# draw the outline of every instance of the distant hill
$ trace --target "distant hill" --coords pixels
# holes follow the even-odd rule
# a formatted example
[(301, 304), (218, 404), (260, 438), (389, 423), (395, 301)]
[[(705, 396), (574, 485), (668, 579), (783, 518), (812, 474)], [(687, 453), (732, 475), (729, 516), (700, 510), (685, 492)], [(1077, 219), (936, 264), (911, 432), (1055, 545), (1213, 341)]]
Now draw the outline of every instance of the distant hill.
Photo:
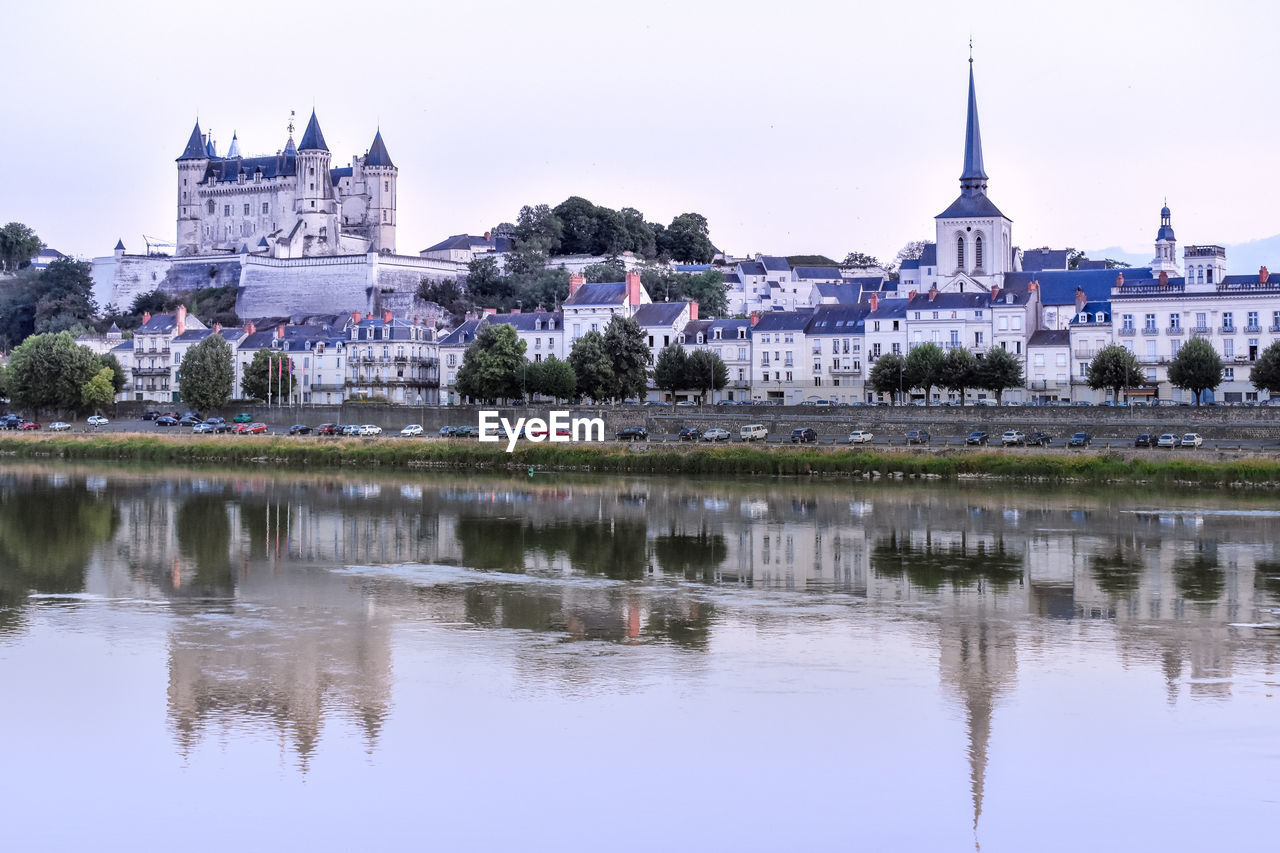
[[(1271, 269), (1280, 270), (1280, 235), (1274, 235), (1269, 237), (1238, 244), (1228, 244), (1224, 246), (1227, 253), (1227, 269), (1229, 274), (1247, 274), (1255, 272), (1264, 265)], [(1154, 249), (1139, 253), (1126, 252), (1123, 248), (1113, 246), (1095, 250), (1087, 250), (1087, 256), (1092, 259), (1110, 258), (1127, 262), (1136, 267), (1145, 266), (1154, 258)], [(1180, 243), (1178, 260), (1181, 264), (1180, 250), (1184, 245)]]

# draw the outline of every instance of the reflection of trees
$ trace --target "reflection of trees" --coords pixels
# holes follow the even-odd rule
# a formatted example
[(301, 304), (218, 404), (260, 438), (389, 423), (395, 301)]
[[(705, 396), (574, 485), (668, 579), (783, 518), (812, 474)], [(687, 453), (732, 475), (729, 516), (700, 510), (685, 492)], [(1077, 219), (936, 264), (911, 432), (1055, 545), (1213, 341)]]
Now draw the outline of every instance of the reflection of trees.
[(469, 567), (489, 570), (524, 571), (530, 553), (539, 552), (550, 560), (563, 553), (573, 569), (589, 575), (601, 574), (611, 578), (630, 580), (642, 577), (646, 567), (647, 530), (643, 522), (625, 521), (589, 521), (573, 520), (541, 525), (527, 519), (500, 519), (472, 516), (458, 517), (455, 533), (464, 564)]
[(934, 591), (941, 589), (947, 583), (965, 588), (982, 579), (1000, 589), (1021, 580), (1023, 557), (1006, 550), (1003, 538), (997, 539), (995, 546), (990, 548), (984, 540), (970, 546), (963, 534), (960, 543), (936, 545), (929, 536), (923, 545), (916, 545), (907, 537), (900, 538), (894, 529), (887, 539), (881, 539), (871, 549), (870, 558), (872, 569), (881, 577), (904, 578), (914, 586)]
[(1208, 603), (1216, 601), (1221, 595), (1225, 586), (1225, 578), (1214, 547), (1200, 544), (1193, 555), (1178, 558), (1174, 563), (1172, 569), (1176, 586), (1183, 597), (1197, 602)]
[(705, 581), (713, 582), (715, 570), (728, 558), (728, 548), (723, 535), (711, 534), (703, 527), (696, 535), (676, 534), (657, 536), (653, 542), (654, 555), (662, 569), (667, 572), (678, 573), (689, 579), (700, 577)]
[(82, 590), (86, 565), (95, 547), (113, 537), (119, 524), (119, 513), (112, 500), (88, 492), (80, 482), (66, 487), (26, 489), (20, 496), (6, 494), (0, 504), (0, 598), (19, 601), (26, 592), (33, 590), (43, 593), (68, 593)]
[(1261, 591), (1280, 602), (1280, 562), (1270, 561), (1259, 561), (1255, 567), (1255, 586)]
[(1114, 598), (1125, 597), (1139, 588), (1143, 571), (1143, 562), (1117, 542), (1111, 554), (1095, 554), (1090, 557), (1089, 566), (1099, 587)]
[(187, 591), (202, 595), (232, 592), (235, 584), (229, 557), (231, 532), (226, 503), (222, 497), (211, 495), (196, 495), (183, 502), (176, 512), (175, 532), (181, 552), (193, 560), (196, 566), (196, 573), (193, 582), (183, 584)]
[(676, 600), (651, 601), (647, 629), (647, 633), (652, 636), (663, 638), (680, 647), (695, 650), (705, 650), (708, 645), (714, 609), (711, 604), (703, 602), (683, 602)]

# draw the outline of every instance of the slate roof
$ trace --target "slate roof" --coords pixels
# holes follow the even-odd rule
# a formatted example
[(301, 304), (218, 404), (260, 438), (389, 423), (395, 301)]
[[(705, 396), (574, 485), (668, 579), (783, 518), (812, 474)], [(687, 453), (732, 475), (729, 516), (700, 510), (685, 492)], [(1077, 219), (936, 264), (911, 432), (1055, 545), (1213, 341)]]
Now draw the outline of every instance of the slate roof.
[(685, 302), (667, 302), (665, 303), (651, 303), (640, 306), (633, 315), (633, 319), (642, 327), (665, 327), (673, 325), (689, 304)]
[(128, 339), (113, 347), (111, 352), (131, 352), (134, 348), (134, 339)]
[(927, 291), (917, 293), (915, 297), (910, 299), (908, 308), (913, 311), (954, 310), (963, 310), (982, 309), (990, 307), (990, 295), (985, 292), (938, 292), (931, 301)]
[(886, 319), (900, 319), (905, 318), (907, 307), (907, 298), (894, 298), (892, 299), (880, 299), (878, 309), (868, 312), (867, 319), (877, 320)]
[(345, 177), (349, 178), (353, 176), (353, 167), (330, 168), (331, 184), (336, 185), (339, 183), (340, 179)]
[(1008, 219), (1004, 215), (984, 193), (965, 190), (946, 210), (936, 216), (934, 219), (999, 217)]
[[(502, 314), (492, 314), (488, 316), (490, 324), (499, 324), (510, 325), (518, 331), (526, 332), (547, 331), (560, 331), (563, 327), (563, 317), (562, 312), (533, 311), (529, 312)], [(548, 326), (554, 321), (554, 330)], [(541, 322), (541, 329), (537, 326)]]
[(721, 340), (738, 340), (738, 329), (743, 328), (750, 330), (750, 321), (746, 319), (718, 319), (710, 322), (708, 333), (708, 340), (714, 339), (715, 329), (721, 330)]
[(624, 281), (614, 283), (598, 283), (581, 285), (564, 304), (576, 306), (587, 305), (619, 305), (624, 302), (627, 294), (627, 287)]
[(172, 343), (180, 343), (197, 342), (202, 340), (212, 334), (212, 330), (208, 329), (190, 329), (172, 338)]
[(986, 181), (987, 176), (984, 170), (978, 114), (972, 62), (970, 64), (964, 162), (961, 181)]
[(766, 270), (762, 263), (752, 261), (746, 261), (738, 265), (743, 275), (750, 275), (765, 276)]
[(444, 336), (439, 342), (439, 346), (443, 347), (450, 346), (467, 346), (474, 340), (479, 326), (482, 320), (468, 320)]
[(794, 311), (776, 311), (762, 314), (758, 322), (752, 329), (752, 334), (780, 331), (803, 331), (812, 318), (813, 311), (801, 309)]
[(696, 342), (698, 333), (703, 333), (709, 343), (710, 338), (710, 328), (713, 322), (710, 320), (692, 320), (687, 323), (682, 331), (686, 338), (686, 342)]
[(1108, 269), (1106, 260), (1090, 260), (1086, 259), (1078, 262), (1077, 269), (1084, 270), (1089, 270)]
[(314, 108), (297, 150), (319, 150), (328, 151), (328, 149), (319, 125)]
[[(327, 326), (308, 324), (304, 325), (284, 324), (284, 335), (279, 344), (273, 347), (273, 342), (277, 335), (279, 323), (269, 328), (265, 328), (245, 337), (240, 344), (240, 350), (250, 350), (274, 348), (284, 352), (300, 352), (310, 348), (306, 345), (322, 341), (328, 343), (333, 337), (333, 330)], [(224, 335), (229, 330), (223, 330)]]
[(472, 243), (469, 235), (461, 234), (463, 235), (454, 235), (422, 251), (426, 252), (450, 250), (458, 249), (463, 250), (470, 250)]
[(813, 286), (823, 299), (832, 299), (841, 304), (852, 304), (860, 301), (862, 289), (859, 284), (851, 282), (834, 283), (820, 282)]
[(158, 334), (171, 331), (176, 325), (176, 315), (172, 313), (161, 314), (153, 315), (151, 319), (138, 327), (137, 333), (146, 334)]
[(197, 120), (187, 144), (183, 152), (177, 160), (202, 159), (207, 156), (201, 130)]
[(935, 243), (927, 243), (923, 248), (922, 254), (919, 260), (921, 266), (937, 266), (937, 248)]
[(1036, 272), (1023, 272), (1007, 273), (1004, 278), (1006, 286), (1025, 286), (1031, 281), (1038, 281), (1040, 286), (1040, 299), (1043, 305), (1074, 305), (1076, 288), (1083, 290), (1088, 301), (1102, 301), (1111, 298), (1111, 290), (1118, 274), (1123, 273), (1126, 283), (1153, 283), (1150, 267), (1120, 270), (1052, 270)]
[(381, 136), (379, 128), (375, 135), (374, 140), (366, 157), (365, 166), (392, 167), (394, 166)]
[(220, 182), (236, 182), (242, 172), (247, 180), (252, 180), (255, 173), (261, 172), (264, 179), (296, 175), (296, 157), (286, 154), (247, 158), (225, 159), (212, 159), (206, 170), (204, 179)]
[(920, 258), (912, 258), (910, 259), (904, 259), (899, 268), (901, 270), (919, 269), (921, 265)]
[(676, 272), (683, 273), (694, 274), (704, 272), (712, 268), (710, 264), (677, 264), (674, 268)]
[(1028, 348), (1035, 347), (1066, 347), (1070, 345), (1070, 330), (1040, 330), (1033, 333), (1028, 341)]
[(724, 273), (724, 283), (732, 285), (742, 285), (742, 278), (736, 273)]
[(1067, 268), (1068, 250), (1054, 250), (1045, 248), (1039, 249), (1024, 250), (1022, 261), (1022, 271), (1060, 270)]
[(832, 267), (796, 267), (794, 271), (796, 279), (831, 279), (838, 281), (843, 278), (839, 269)]
[(1082, 312), (1074, 312), (1071, 316), (1070, 323), (1073, 325), (1079, 325), (1078, 314), (1083, 313), (1089, 315), (1090, 320), (1086, 322), (1095, 322), (1093, 318), (1100, 312), (1110, 319), (1111, 311), (1111, 306), (1110, 302), (1102, 301), (1096, 301), (1092, 302), (1087, 302), (1083, 307)]
[(767, 271), (776, 272), (791, 272), (791, 267), (784, 257), (766, 256), (760, 257), (760, 262)]
[(869, 302), (850, 305), (827, 305), (816, 307), (806, 331), (808, 335), (846, 335), (863, 333), (865, 320), (870, 311)]
[(123, 243), (122, 239), (118, 239), (118, 241), (114, 249), (120, 251), (126, 250)]

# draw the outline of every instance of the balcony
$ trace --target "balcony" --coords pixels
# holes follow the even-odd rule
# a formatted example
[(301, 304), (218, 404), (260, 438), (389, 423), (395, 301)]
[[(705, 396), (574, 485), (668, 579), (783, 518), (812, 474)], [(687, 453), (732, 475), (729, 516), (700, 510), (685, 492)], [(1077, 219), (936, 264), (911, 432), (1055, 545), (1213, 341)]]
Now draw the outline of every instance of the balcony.
[(1204, 336), (1209, 334), (1210, 328), (1205, 325), (1197, 325), (1191, 330), (1194, 335)]
[(156, 367), (135, 367), (131, 370), (134, 376), (169, 376), (171, 372), (171, 367), (167, 365)]
[(1119, 330), (1118, 334), (1121, 336), (1126, 336), (1126, 337), (1135, 335), (1135, 328), (1131, 327), (1123, 327)]
[(1234, 334), (1237, 330), (1234, 325), (1228, 325), (1224, 324), (1220, 330), (1222, 334)]
[(1171, 326), (1167, 328), (1167, 334), (1171, 336), (1182, 336), (1184, 329), (1180, 326)]
[(1261, 332), (1261, 327), (1256, 324), (1245, 325), (1244, 329), (1245, 333), (1250, 334), (1257, 334)]
[(1154, 326), (1145, 326), (1142, 330), (1142, 334), (1149, 336), (1154, 336), (1159, 334), (1159, 329)]
[(1275, 324), (1269, 327), (1268, 331), (1272, 333), (1280, 333), (1280, 324)]
[(1073, 356), (1077, 359), (1091, 359), (1095, 357), (1100, 350), (1090, 349), (1076, 349)]
[(310, 385), (310, 390), (314, 392), (339, 392), (345, 390), (346, 386), (345, 383), (318, 382)]

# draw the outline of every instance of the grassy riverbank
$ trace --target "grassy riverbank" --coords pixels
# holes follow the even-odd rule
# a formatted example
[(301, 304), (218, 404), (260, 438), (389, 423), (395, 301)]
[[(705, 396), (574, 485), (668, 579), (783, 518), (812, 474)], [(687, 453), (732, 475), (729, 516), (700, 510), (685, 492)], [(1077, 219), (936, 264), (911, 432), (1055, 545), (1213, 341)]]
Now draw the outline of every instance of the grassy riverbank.
[(500, 444), (438, 440), (159, 436), (104, 434), (84, 436), (0, 436), (0, 455), (28, 459), (103, 460), (153, 464), (259, 466), (298, 468), (442, 468), (508, 470), (539, 469), (651, 474), (753, 476), (805, 475), (930, 477), (951, 480), (979, 477), (1067, 482), (1133, 482), (1260, 487), (1280, 487), (1280, 459), (1237, 453), (1215, 452), (1168, 454), (1153, 451), (1143, 455), (1101, 452), (970, 450), (960, 448), (869, 451), (840, 447), (662, 445), (658, 444), (620, 445), (522, 444), (509, 455)]

